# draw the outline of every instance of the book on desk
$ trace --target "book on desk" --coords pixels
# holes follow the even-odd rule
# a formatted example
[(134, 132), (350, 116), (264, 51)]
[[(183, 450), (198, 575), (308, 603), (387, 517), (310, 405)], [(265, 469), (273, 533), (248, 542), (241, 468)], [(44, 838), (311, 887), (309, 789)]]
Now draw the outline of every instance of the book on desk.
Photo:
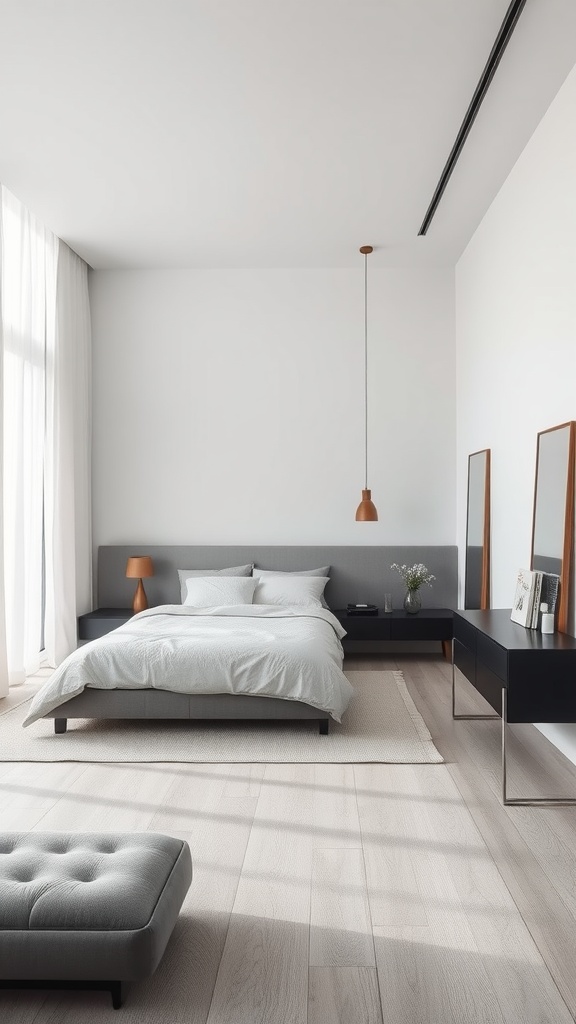
[(547, 604), (549, 612), (554, 614), (557, 601), (560, 579), (557, 575), (536, 570), (519, 569), (517, 574), (516, 587), (511, 614), (511, 620), (527, 628), (538, 628), (540, 621), (540, 607), (542, 603)]

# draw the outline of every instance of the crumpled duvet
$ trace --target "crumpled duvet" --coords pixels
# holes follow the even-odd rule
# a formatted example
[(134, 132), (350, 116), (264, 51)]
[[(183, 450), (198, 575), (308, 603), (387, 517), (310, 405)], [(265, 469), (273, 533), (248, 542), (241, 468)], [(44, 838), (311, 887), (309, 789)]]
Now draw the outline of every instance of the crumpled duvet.
[(89, 687), (104, 689), (129, 689), (152, 688), (184, 693), (211, 694), (222, 693), (251, 694), (304, 702), (329, 713), (339, 722), (354, 691), (342, 671), (343, 654), (340, 640), (346, 633), (331, 611), (315, 606), (242, 605), (197, 609), (181, 605), (163, 605), (143, 611), (112, 632), (79, 648), (64, 661), (34, 697), (23, 726), (28, 726)]

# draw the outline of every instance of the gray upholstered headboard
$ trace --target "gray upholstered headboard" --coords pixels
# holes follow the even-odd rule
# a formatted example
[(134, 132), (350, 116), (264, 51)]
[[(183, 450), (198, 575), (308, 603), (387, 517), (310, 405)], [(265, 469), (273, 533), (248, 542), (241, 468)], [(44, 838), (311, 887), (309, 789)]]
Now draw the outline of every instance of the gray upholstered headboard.
[(423, 606), (457, 608), (457, 569), (458, 551), (456, 546), (159, 546), (138, 544), (134, 545), (101, 546), (98, 550), (97, 585), (97, 607), (130, 607), (136, 582), (124, 576), (128, 556), (144, 554), (153, 557), (155, 576), (145, 581), (149, 604), (180, 603), (180, 596), (177, 569), (196, 568), (202, 569), (221, 568), (253, 562), (261, 568), (292, 571), (331, 565), (330, 581), (326, 589), (326, 599), (331, 608), (344, 608), (348, 602), (367, 602), (382, 606), (384, 592), (392, 592), (395, 607), (401, 607), (405, 589), (400, 576), (389, 568), (393, 562), (408, 565), (422, 561), (436, 577), (432, 588), (423, 588)]

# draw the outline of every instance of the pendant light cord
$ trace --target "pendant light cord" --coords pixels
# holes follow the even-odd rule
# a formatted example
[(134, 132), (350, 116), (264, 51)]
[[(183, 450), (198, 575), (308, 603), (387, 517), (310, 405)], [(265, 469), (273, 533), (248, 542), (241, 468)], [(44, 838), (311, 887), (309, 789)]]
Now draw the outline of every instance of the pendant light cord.
[(364, 254), (365, 265), (364, 270), (364, 304), (365, 308), (364, 327), (365, 368), (365, 466), (365, 488), (368, 489), (368, 374), (367, 370), (368, 354), (368, 298), (367, 275), (367, 264), (368, 254)]

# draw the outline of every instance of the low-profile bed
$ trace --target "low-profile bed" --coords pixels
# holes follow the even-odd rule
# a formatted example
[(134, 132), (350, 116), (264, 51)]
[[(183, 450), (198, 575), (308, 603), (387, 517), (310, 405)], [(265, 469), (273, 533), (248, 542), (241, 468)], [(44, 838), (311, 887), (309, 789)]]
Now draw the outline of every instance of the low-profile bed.
[(101, 718), (286, 719), (318, 719), (321, 734), (327, 733), (330, 717), (340, 722), (353, 690), (342, 671), (341, 625), (330, 611), (319, 606), (278, 606), (262, 604), (213, 606), (197, 609), (179, 605), (163, 605), (142, 612), (106, 636), (90, 642), (71, 654), (36, 695), (24, 724), (29, 725), (43, 717), (54, 718), (56, 732), (65, 732), (68, 718)]
[[(391, 562), (424, 561), (443, 582), (434, 595), (438, 606), (453, 603), (456, 589), (456, 548), (316, 547), (205, 548), (148, 547), (156, 572), (146, 585), (152, 606), (110, 633), (79, 648), (68, 657), (35, 696), (24, 724), (28, 726), (42, 718), (54, 719), (56, 733), (66, 732), (68, 719), (316, 719), (321, 733), (328, 733), (330, 719), (341, 721), (353, 689), (342, 671), (344, 629), (328, 607), (343, 607), (348, 600), (378, 603), (382, 589), (392, 589)], [(98, 559), (98, 607), (129, 606), (132, 586), (125, 578), (126, 560), (134, 551), (126, 546), (100, 547)], [(227, 582), (233, 575), (251, 576), (254, 562), (259, 580), (240, 583), (239, 598), (231, 601)], [(291, 577), (316, 578), (309, 601)], [(216, 582), (220, 589), (215, 598), (203, 592)], [(253, 584), (254, 592), (242, 599), (242, 588)], [(181, 570), (183, 564), (198, 568)]]

